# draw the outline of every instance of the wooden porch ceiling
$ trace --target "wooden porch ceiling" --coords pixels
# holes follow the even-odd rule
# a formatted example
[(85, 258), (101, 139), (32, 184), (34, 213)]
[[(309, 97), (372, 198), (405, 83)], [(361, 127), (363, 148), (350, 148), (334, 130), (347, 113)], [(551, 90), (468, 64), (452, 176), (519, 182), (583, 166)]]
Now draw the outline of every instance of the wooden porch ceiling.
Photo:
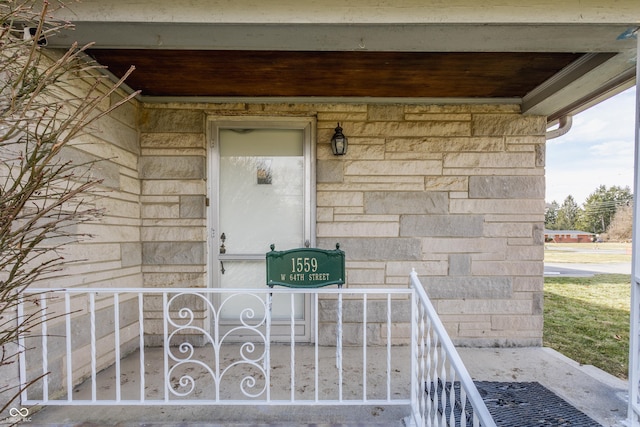
[(132, 65), (137, 68), (126, 82), (133, 90), (141, 90), (143, 96), (180, 97), (305, 97), (456, 98), (522, 98), (566, 67), (583, 57), (582, 53), (534, 52), (410, 52), (360, 51), (281, 51), (247, 50), (107, 49), (95, 49), (88, 52), (101, 64), (107, 66), (110, 72), (119, 77)]

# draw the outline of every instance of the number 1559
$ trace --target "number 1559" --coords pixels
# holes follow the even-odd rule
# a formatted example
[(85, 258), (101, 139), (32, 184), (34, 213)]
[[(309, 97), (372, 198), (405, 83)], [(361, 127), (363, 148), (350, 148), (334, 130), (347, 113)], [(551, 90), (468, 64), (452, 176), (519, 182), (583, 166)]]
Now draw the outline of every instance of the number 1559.
[(292, 272), (298, 273), (305, 272), (305, 273), (312, 272), (316, 272), (318, 268), (318, 262), (316, 258), (300, 257), (291, 259), (292, 265)]

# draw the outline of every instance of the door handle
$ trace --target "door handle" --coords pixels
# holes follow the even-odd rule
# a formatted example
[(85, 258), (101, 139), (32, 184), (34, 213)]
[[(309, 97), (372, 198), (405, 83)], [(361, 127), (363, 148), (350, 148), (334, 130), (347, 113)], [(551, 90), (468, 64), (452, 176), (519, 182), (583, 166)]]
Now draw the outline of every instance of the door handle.
[[(226, 248), (224, 244), (226, 239), (226, 236), (224, 232), (223, 232), (220, 237), (221, 242), (222, 242), (219, 249), (219, 253), (221, 254), (225, 254), (226, 252)], [(223, 261), (220, 261), (221, 270), (220, 271), (224, 276), (225, 270), (223, 262)]]
[(225, 233), (223, 232), (220, 237), (221, 242), (222, 242), (219, 249), (219, 253), (221, 254), (225, 254), (226, 252), (226, 248), (224, 244), (224, 243), (226, 239)]

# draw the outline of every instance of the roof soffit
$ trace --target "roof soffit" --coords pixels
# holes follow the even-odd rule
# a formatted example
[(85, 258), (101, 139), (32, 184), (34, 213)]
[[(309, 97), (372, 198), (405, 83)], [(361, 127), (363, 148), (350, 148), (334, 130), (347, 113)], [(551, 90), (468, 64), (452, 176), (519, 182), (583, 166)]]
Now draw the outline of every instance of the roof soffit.
[[(522, 9), (520, 1), (506, 2), (489, 1), (486, 7), (497, 13), (487, 14), (484, 9), (472, 19), (470, 9), (478, 10), (475, 0), (446, 2), (452, 7), (438, 7), (434, 13), (418, 12), (421, 7), (441, 2), (408, 1), (390, 8), (371, 7), (367, 1), (345, 1), (335, 9), (323, 4), (322, 12), (317, 6), (299, 7), (299, 2), (283, 0), (274, 5), (269, 2), (260, 2), (261, 8), (253, 0), (239, 0), (232, 5), (225, 2), (205, 2), (194, 0), (187, 2), (156, 1), (148, 14), (140, 13), (150, 4), (144, 1), (130, 3), (126, 1), (100, 2), (84, 0), (81, 10), (74, 10), (76, 30), (49, 41), (51, 47), (64, 47), (76, 40), (82, 43), (95, 42), (98, 49), (271, 51), (318, 52), (381, 52), (554, 53), (587, 54), (580, 63), (556, 73), (524, 95), (518, 94), (524, 113), (545, 115), (555, 120), (561, 115), (574, 113), (633, 84), (635, 75), (635, 40), (619, 39), (620, 35), (637, 26), (640, 21), (640, 2), (620, 2), (617, 8), (604, 6), (596, 7), (599, 1), (565, 2), (560, 6), (545, 0), (532, 2)], [(547, 12), (554, 9), (553, 18), (540, 24), (543, 9)], [(352, 12), (347, 23), (336, 10), (347, 8)], [(220, 6), (217, 14), (201, 13), (213, 4)], [(234, 8), (239, 4), (255, 12), (242, 14)], [(278, 8), (286, 5), (293, 9), (278, 15)], [(261, 23), (240, 22), (255, 19), (262, 17)], [(309, 19), (305, 22), (293, 22), (302, 19), (302, 12)], [(575, 16), (579, 9), (583, 18)], [(359, 7), (361, 14), (352, 14)], [(322, 23), (334, 19), (333, 24)], [(445, 17), (445, 10), (452, 12)]]

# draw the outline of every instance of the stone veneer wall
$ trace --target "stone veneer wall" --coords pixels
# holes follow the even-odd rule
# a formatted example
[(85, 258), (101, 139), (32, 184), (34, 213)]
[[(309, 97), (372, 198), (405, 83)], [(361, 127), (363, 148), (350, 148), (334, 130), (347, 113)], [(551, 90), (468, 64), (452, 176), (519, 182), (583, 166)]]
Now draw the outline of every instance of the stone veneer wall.
[[(142, 283), (142, 271), (140, 235), (141, 220), (140, 205), (140, 183), (138, 174), (139, 142), (137, 118), (138, 106), (137, 101), (131, 101), (91, 125), (91, 133), (80, 136), (63, 150), (62, 157), (78, 165), (100, 160), (91, 167), (91, 176), (104, 180), (96, 189), (97, 197), (87, 196), (85, 202), (103, 210), (103, 215), (97, 220), (77, 225), (77, 232), (89, 235), (81, 241), (64, 246), (60, 253), (67, 261), (62, 270), (33, 285), (52, 288), (105, 287), (140, 287)], [(48, 304), (48, 366), (49, 396), (66, 396), (66, 367), (65, 316), (55, 318), (65, 312), (62, 294), (55, 294)], [(89, 300), (86, 294), (73, 294), (71, 298), (71, 332), (73, 379), (76, 384), (91, 374), (90, 327)], [(110, 294), (96, 294), (96, 341), (100, 356), (96, 363), (98, 371), (114, 363), (115, 329), (113, 299)], [(122, 357), (138, 348), (138, 326), (137, 299), (122, 294), (120, 298), (120, 349)], [(41, 352), (36, 349), (42, 344), (36, 327), (31, 331), (36, 338), (27, 341), (27, 348), (35, 348), (27, 352), (27, 374), (30, 379), (42, 374)], [(104, 109), (119, 102), (123, 93), (115, 93), (105, 102)], [(38, 382), (29, 387), (30, 396), (37, 397), (41, 391), (42, 383)], [(80, 92), (83, 86), (75, 86)]]
[[(140, 117), (140, 141), (141, 153), (140, 162), (142, 223), (141, 236), (143, 267), (143, 283), (145, 287), (161, 288), (170, 287), (206, 287), (206, 192), (206, 176), (205, 115), (202, 108), (185, 104), (176, 109), (161, 105), (147, 105), (142, 109)], [(146, 340), (147, 345), (160, 345), (162, 341), (162, 304), (159, 297), (150, 299), (145, 306), (145, 313), (148, 320), (145, 324)], [(194, 309), (200, 326), (204, 326), (204, 320), (207, 314), (201, 301), (191, 301), (189, 308)], [(195, 337), (195, 344), (204, 344), (199, 337)]]
[[(455, 343), (480, 346), (541, 345), (542, 323), (545, 117), (520, 115), (517, 105), (249, 104), (144, 104), (140, 118), (141, 142), (140, 175), (142, 182), (142, 245), (144, 285), (153, 287), (206, 286), (206, 159), (205, 130), (207, 114), (261, 116), (313, 116), (317, 118), (317, 247), (332, 249), (337, 241), (347, 254), (348, 287), (407, 287), (409, 271), (415, 267)], [(349, 139), (348, 155), (334, 158), (328, 144), (338, 121)], [(409, 327), (401, 318), (392, 330), (395, 342), (407, 342)], [(371, 321), (369, 337), (373, 341), (383, 341), (387, 330)], [(361, 336), (357, 317), (345, 326), (346, 340)], [(158, 319), (144, 328), (151, 333), (160, 331)]]

